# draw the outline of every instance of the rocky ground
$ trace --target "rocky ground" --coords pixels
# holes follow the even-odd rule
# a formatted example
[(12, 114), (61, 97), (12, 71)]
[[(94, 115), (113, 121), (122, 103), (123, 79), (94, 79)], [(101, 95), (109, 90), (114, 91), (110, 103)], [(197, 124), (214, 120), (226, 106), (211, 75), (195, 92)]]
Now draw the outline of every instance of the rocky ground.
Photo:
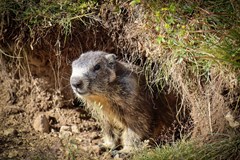
[(0, 78), (0, 122), (0, 159), (6, 160), (15, 159), (60, 159), (112, 159), (113, 157), (109, 152), (99, 147), (101, 140), (101, 130), (98, 124), (82, 107), (71, 102), (67, 103), (70, 105), (63, 104), (63, 97), (57, 92), (51, 89), (44, 80), (35, 78), (14, 77), (10, 74), (2, 70)]

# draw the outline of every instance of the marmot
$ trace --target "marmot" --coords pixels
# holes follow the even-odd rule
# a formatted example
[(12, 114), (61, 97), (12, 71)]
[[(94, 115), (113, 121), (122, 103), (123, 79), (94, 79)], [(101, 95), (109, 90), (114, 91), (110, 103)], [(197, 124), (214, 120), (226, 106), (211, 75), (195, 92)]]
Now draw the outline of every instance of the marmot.
[(78, 97), (85, 102), (92, 112), (96, 114), (102, 124), (102, 128), (104, 136), (103, 138), (105, 147), (113, 148), (120, 144), (123, 146), (122, 152), (128, 152), (137, 148), (142, 140), (149, 139), (156, 139), (165, 130), (170, 127), (175, 119), (175, 98), (171, 101), (167, 101), (168, 98), (158, 94), (150, 92), (145, 80), (145, 76), (137, 73), (129, 64), (116, 60), (116, 55), (100, 51), (90, 51), (85, 53), (84, 53), (72, 63), (72, 74), (70, 80), (71, 87), (76, 95)]

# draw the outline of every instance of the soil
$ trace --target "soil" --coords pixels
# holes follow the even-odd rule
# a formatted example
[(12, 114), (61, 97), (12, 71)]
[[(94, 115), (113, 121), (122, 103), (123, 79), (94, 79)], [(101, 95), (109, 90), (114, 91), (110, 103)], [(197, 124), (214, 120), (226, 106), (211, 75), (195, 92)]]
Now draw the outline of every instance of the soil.
[(83, 108), (79, 102), (71, 100), (66, 101), (64, 96), (50, 86), (48, 81), (43, 78), (25, 77), (18, 77), (10, 72), (8, 73), (4, 63), (0, 63), (0, 120), (0, 159), (6, 160), (15, 159), (62, 159), (111, 159), (112, 157), (110, 153), (101, 149), (98, 144), (101, 144), (101, 130), (99, 125)]

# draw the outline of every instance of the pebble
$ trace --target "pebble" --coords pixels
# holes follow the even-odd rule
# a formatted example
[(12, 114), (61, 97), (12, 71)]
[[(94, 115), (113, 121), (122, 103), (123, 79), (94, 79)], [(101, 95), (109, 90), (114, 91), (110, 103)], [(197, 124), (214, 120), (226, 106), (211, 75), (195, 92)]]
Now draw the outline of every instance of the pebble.
[(49, 123), (48, 119), (45, 114), (39, 114), (34, 120), (33, 125), (33, 129), (34, 127), (35, 131), (38, 131), (42, 133), (49, 133), (50, 129)]
[(19, 152), (15, 150), (11, 151), (8, 153), (8, 158), (12, 159), (12, 158), (16, 157), (15, 158), (19, 155)]
[(12, 128), (8, 128), (10, 129), (4, 130), (3, 134), (5, 135), (3, 136), (12, 136), (17, 135), (18, 132), (16, 132), (18, 131)]
[(80, 148), (84, 151), (88, 152), (89, 151), (89, 147), (87, 146), (83, 146)]
[(88, 136), (93, 140), (98, 139), (100, 137), (97, 132), (93, 132)]
[(92, 151), (95, 153), (100, 154), (101, 152), (101, 147), (99, 145), (96, 145), (92, 146)]
[(71, 128), (72, 132), (75, 133), (80, 133), (80, 131), (76, 125), (72, 125)]
[(121, 158), (118, 153), (114, 158), (114, 160), (124, 160), (124, 158)]
[(71, 131), (71, 126), (61, 126), (60, 131), (58, 132)]
[(225, 119), (229, 122), (229, 125), (233, 128), (238, 128), (240, 125), (240, 123), (237, 121), (236, 121), (234, 117), (231, 113), (232, 112), (228, 112), (226, 116), (225, 115)]
[(61, 126), (59, 133), (59, 138), (63, 139), (64, 138), (69, 138), (67, 137), (72, 136), (71, 127), (72, 126)]

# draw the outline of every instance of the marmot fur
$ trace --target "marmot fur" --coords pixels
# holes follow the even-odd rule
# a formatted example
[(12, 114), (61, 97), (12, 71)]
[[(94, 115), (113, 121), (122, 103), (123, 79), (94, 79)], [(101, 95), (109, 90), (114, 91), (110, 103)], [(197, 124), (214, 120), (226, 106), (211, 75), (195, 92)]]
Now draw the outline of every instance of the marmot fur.
[(170, 127), (175, 119), (175, 103), (176, 105), (175, 97), (168, 101), (170, 98), (162, 95), (150, 92), (146, 84), (145, 78), (143, 75), (139, 74), (128, 64), (116, 60), (116, 55), (100, 51), (90, 51), (85, 53), (84, 53), (76, 60), (72, 64), (72, 74), (70, 80), (71, 86), (76, 96), (83, 100), (92, 111), (92, 112), (96, 114), (102, 124), (104, 145), (106, 147), (113, 148), (120, 144), (123, 146), (122, 152), (127, 152), (137, 148), (142, 140), (151, 138), (155, 139)]

